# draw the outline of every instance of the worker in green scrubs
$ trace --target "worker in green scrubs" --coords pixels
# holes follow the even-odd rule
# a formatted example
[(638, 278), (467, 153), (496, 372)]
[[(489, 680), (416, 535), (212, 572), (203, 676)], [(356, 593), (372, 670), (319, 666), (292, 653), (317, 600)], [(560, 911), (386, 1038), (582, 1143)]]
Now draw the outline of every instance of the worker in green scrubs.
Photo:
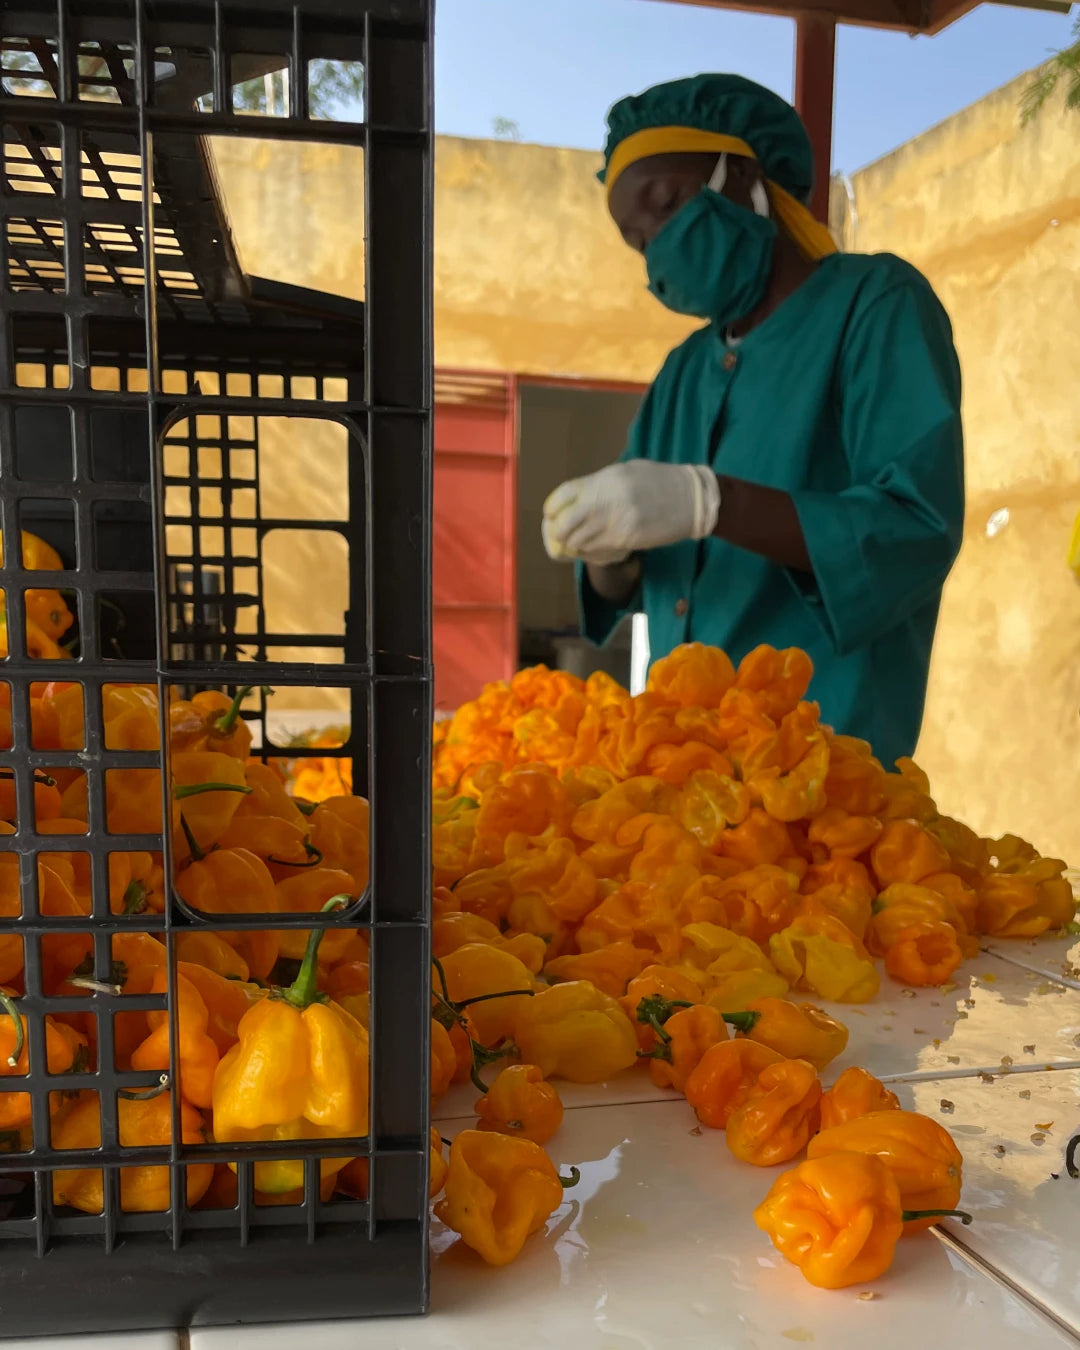
[(773, 93), (736, 75), (704, 75), (658, 86), (613, 106), (602, 178), (611, 214), (626, 243), (644, 255), (650, 291), (668, 308), (707, 322), (671, 353), (644, 400), (621, 462), (557, 488), (544, 505), (543, 535), (550, 557), (578, 563), (583, 632), (602, 643), (627, 613), (645, 611), (653, 660), (688, 640), (718, 645), (737, 661), (760, 643), (806, 648), (816, 665), (811, 694), (835, 730), (865, 738), (887, 764), (913, 752), (919, 731), (941, 591), (961, 542), (964, 507), (960, 374), (948, 318), (927, 281), (910, 265), (890, 255), (842, 254), (807, 208), (814, 173), (808, 136), (794, 109)]

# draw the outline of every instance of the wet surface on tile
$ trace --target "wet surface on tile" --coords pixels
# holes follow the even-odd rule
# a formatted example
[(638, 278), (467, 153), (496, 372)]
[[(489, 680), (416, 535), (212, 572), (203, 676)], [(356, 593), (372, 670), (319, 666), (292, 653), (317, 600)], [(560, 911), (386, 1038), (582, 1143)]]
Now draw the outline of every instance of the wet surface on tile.
[(875, 1001), (864, 1005), (829, 1005), (829, 1010), (848, 1025), (851, 1039), (843, 1055), (830, 1068), (830, 1074), (856, 1063), (883, 1077), (948, 1074), (995, 1069), (1007, 1060), (1020, 1071), (1049, 1063), (1080, 1063), (1080, 998), (1075, 990), (1048, 973), (1031, 971), (988, 953), (964, 964), (951, 983), (940, 989), (904, 989), (889, 983)]
[[(932, 1318), (935, 1346), (977, 1338), (982, 1350), (1013, 1350), (1019, 1338), (1033, 1350), (1076, 1345), (1072, 1338), (928, 1233), (902, 1242), (893, 1269), (871, 1287), (829, 1292), (814, 1289), (777, 1254), (751, 1217), (777, 1172), (743, 1165), (729, 1155), (723, 1133), (698, 1129), (685, 1102), (575, 1109), (549, 1147), (555, 1162), (580, 1166), (583, 1177), (542, 1233), (530, 1238), (519, 1260), (501, 1270), (487, 1267), (449, 1231), (433, 1226), (432, 1312), (426, 1320), (192, 1332), (191, 1350), (284, 1350), (309, 1341), (321, 1350), (351, 1350), (360, 1340), (368, 1350), (561, 1350), (775, 1350), (792, 1342), (827, 1346), (834, 1350), (924, 1342)], [(448, 1135), (471, 1122), (448, 1122)]]
[[(774, 1350), (795, 1341), (840, 1350), (925, 1342), (931, 1326), (934, 1346), (978, 1338), (981, 1350), (1012, 1350), (1019, 1341), (1035, 1350), (1080, 1344), (1080, 1181), (1067, 1178), (1062, 1161), (1067, 1140), (1080, 1126), (1080, 1011), (1080, 971), (1072, 974), (1080, 943), (1069, 941), (999, 944), (963, 967), (953, 989), (905, 991), (888, 983), (873, 1004), (829, 1008), (850, 1026), (850, 1046), (823, 1076), (827, 1083), (855, 1062), (893, 1081), (903, 1106), (929, 1114), (949, 1128), (965, 1155), (964, 1205), (976, 1218), (971, 1227), (945, 1225), (946, 1242), (929, 1233), (901, 1243), (892, 1271), (868, 1288), (827, 1293), (811, 1288), (753, 1225), (752, 1214), (777, 1172), (741, 1165), (729, 1154), (723, 1134), (700, 1128), (686, 1102), (654, 1086), (641, 1069), (599, 1086), (559, 1085), (568, 1112), (549, 1148), (557, 1163), (581, 1167), (582, 1181), (513, 1265), (490, 1269), (436, 1222), (432, 1236), (432, 1312), (428, 1319), (192, 1332), (191, 1350), (288, 1350), (307, 1339), (323, 1350), (350, 1350), (361, 1337), (366, 1350), (561, 1350)], [(447, 1137), (473, 1124), (474, 1087), (454, 1088), (436, 1114)]]
[(1030, 970), (1047, 978), (1059, 981), (1080, 990), (1080, 939), (1076, 935), (1027, 941), (1005, 940), (986, 940), (984, 950), (1007, 962)]
[(958, 1244), (1004, 1275), (1070, 1325), (1080, 1330), (1080, 1179), (1068, 1176), (1064, 1158), (1070, 1138), (1080, 1132), (1080, 1071), (971, 1080), (942, 1084), (927, 1082), (904, 1084), (913, 1108), (940, 1120), (950, 1131), (964, 1155), (963, 1207), (975, 1216), (971, 1226), (943, 1225)]

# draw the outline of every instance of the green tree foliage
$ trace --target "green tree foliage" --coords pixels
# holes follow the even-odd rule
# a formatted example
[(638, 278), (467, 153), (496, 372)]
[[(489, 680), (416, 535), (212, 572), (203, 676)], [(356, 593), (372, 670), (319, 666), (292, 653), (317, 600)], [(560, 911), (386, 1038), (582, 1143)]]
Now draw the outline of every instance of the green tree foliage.
[[(313, 60), (308, 66), (308, 100), (310, 116), (314, 118), (356, 120), (361, 117), (365, 87), (364, 69), (361, 63), (331, 60)], [(273, 115), (284, 115), (287, 111), (288, 98), (287, 71), (280, 70), (233, 87), (233, 105), (235, 110)]]
[(1062, 83), (1065, 90), (1065, 105), (1068, 110), (1080, 111), (1080, 16), (1074, 20), (1072, 33), (1074, 41), (1068, 46), (1054, 53), (1050, 60), (1033, 79), (1024, 92), (1021, 102), (1021, 120), (1025, 126), (1041, 112)]
[[(365, 82), (364, 68), (360, 62), (323, 59), (311, 61), (308, 68), (308, 103), (312, 118), (359, 120), (362, 116)], [(288, 111), (288, 71), (280, 69), (236, 85), (231, 92), (235, 111), (282, 116)], [(22, 50), (4, 50), (3, 55), (3, 83), (6, 90), (14, 94), (49, 96), (52, 92), (34, 53)], [(78, 57), (79, 74), (84, 84), (84, 97), (101, 97), (114, 102), (117, 97), (104, 59), (84, 50)], [(167, 66), (167, 53), (158, 53), (161, 64)], [(200, 106), (209, 109), (209, 99), (200, 101)], [(130, 67), (130, 61), (124, 60), (125, 68)]]

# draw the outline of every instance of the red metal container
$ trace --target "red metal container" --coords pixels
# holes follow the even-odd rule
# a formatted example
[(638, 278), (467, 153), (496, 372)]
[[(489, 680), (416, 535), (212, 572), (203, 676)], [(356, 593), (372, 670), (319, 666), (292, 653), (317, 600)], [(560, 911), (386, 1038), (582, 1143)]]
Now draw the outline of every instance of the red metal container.
[(452, 710), (476, 696), (487, 681), (509, 678), (516, 670), (518, 644), (516, 602), (516, 388), (512, 375), (469, 372), (437, 371), (434, 429), (433, 641), (436, 709)]

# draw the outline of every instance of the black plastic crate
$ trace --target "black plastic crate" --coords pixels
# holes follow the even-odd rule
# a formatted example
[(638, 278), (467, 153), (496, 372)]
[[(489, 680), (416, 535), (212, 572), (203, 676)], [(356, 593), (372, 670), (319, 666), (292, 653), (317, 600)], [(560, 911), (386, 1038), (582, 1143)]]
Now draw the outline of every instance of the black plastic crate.
[[(0, 1092), (30, 1093), (33, 1144), (0, 1158), (0, 1302), (5, 1336), (423, 1312), (427, 1297), (430, 811), (431, 257), (431, 0), (16, 0), (0, 9), (2, 47), (0, 221), (7, 259), (0, 287), (0, 506), (9, 649), (0, 677), (11, 689), (12, 746), (0, 752), (0, 775), (14, 777), (19, 826), (0, 846), (19, 855), (22, 916), (0, 918), (0, 935), (22, 936), (30, 1074), (0, 1077)], [(353, 760), (354, 790), (371, 798), (371, 864), (367, 892), (344, 914), (203, 917), (168, 891), (164, 914), (116, 915), (109, 906), (109, 853), (160, 849), (171, 872), (171, 838), (105, 832), (106, 772), (158, 765), (156, 754), (105, 748), (101, 689), (112, 683), (156, 684), (163, 707), (171, 691), (259, 686), (346, 690), (350, 734), (338, 753)], [(116, 1094), (159, 1087), (157, 1075), (114, 1068), (114, 1020), (120, 1012), (169, 1006), (176, 1047), (176, 938), (192, 928), (231, 932), (243, 927), (367, 929), (371, 946), (371, 1129), (366, 1139), (282, 1144), (180, 1144), (176, 1051), (169, 1071), (174, 1143), (151, 1149), (118, 1144)], [(259, 279), (241, 272), (204, 136), (257, 136), (362, 146), (366, 209), (363, 304)], [(333, 522), (268, 511), (263, 488), (267, 419), (331, 422), (346, 446), (344, 500)], [(266, 559), (276, 537), (289, 530), (336, 535), (345, 551), (348, 601), (341, 623), (324, 632), (280, 627), (265, 594)], [(42, 938), (78, 931), (92, 938), (94, 979), (108, 986), (113, 934), (159, 931), (170, 950), (169, 998), (86, 990), (86, 997), (47, 997), (43, 986)], [(30, 687), (57, 678), (82, 684), (85, 748), (77, 753), (33, 748)], [(73, 661), (35, 660), (23, 639), (26, 589), (60, 587), (78, 613)], [(85, 772), (90, 833), (63, 837), (39, 832), (33, 809), (34, 773), (50, 769)], [(66, 849), (88, 855), (93, 908), (89, 918), (54, 917), (39, 910), (37, 855)], [(97, 1068), (50, 1076), (44, 1058), (45, 1014), (91, 1012), (98, 1022)], [(62, 1154), (49, 1147), (50, 1094), (77, 1089), (99, 1093), (101, 1149)], [(187, 1207), (185, 1167), (210, 1161), (238, 1163), (238, 1204), (229, 1210)], [(304, 1157), (304, 1200), (281, 1208), (253, 1204), (254, 1160)], [(160, 1212), (127, 1212), (120, 1203), (119, 1168), (132, 1164), (169, 1166), (171, 1205)], [(89, 1215), (53, 1203), (52, 1172), (88, 1164), (104, 1169), (103, 1212)], [(320, 1199), (318, 1159), (346, 1154), (370, 1159), (369, 1199)], [(351, 75), (363, 69), (363, 111), (309, 107), (309, 72)], [(42, 536), (62, 554), (63, 572), (27, 572), (17, 544), (21, 528)], [(234, 109), (235, 92), (284, 69), (265, 95)], [(263, 701), (257, 718), (264, 755), (274, 754)]]

